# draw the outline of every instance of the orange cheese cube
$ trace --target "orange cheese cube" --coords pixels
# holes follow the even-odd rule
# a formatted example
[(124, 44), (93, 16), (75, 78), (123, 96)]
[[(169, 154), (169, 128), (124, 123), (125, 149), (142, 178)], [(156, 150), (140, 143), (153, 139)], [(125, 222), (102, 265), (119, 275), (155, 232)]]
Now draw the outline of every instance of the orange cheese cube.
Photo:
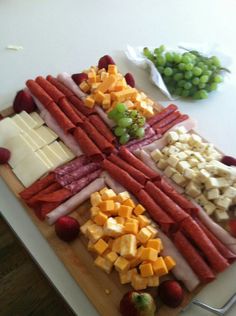
[(104, 79), (103, 81), (98, 87), (96, 91), (96, 92), (100, 91), (100, 92), (104, 93), (110, 89), (111, 89), (112, 85), (113, 87), (116, 81), (116, 76), (114, 75), (110, 75), (110, 76)]
[(139, 221), (134, 217), (133, 216), (131, 217), (127, 219), (126, 218), (126, 223), (134, 223), (138, 225), (139, 225)]
[(96, 103), (101, 104), (102, 104), (103, 101), (105, 97), (103, 93), (101, 91), (97, 91), (95, 94), (94, 98), (96, 102)]
[(110, 106), (111, 102), (111, 98), (110, 94), (104, 94), (104, 98), (102, 102), (102, 105), (104, 109), (108, 109)]
[(146, 227), (149, 231), (150, 229), (150, 231), (152, 234), (151, 238), (155, 238), (158, 233), (158, 230), (151, 225), (146, 226)]
[(120, 281), (121, 284), (125, 284), (130, 283), (133, 275), (138, 274), (137, 269), (133, 268), (135, 269), (131, 269), (125, 272), (121, 272), (119, 273)]
[(114, 210), (114, 201), (112, 200), (105, 200), (107, 201), (102, 201), (99, 205), (99, 206), (101, 210), (101, 211), (105, 212), (109, 211)]
[(112, 249), (112, 244), (113, 246), (114, 239), (110, 238), (109, 237), (108, 244), (109, 249)]
[(137, 251), (136, 244), (136, 239), (135, 235), (131, 234), (126, 234), (122, 236), (121, 237), (120, 250), (120, 254), (121, 256), (129, 259), (135, 257)]
[(146, 277), (153, 276), (154, 272), (153, 273), (153, 268), (151, 263), (143, 263), (145, 264), (141, 264), (139, 267), (141, 274), (142, 277)]
[(146, 289), (147, 285), (147, 278), (144, 278), (138, 274), (134, 274), (136, 275), (133, 275), (131, 279), (131, 283), (132, 287), (136, 290), (141, 290)]
[(100, 209), (96, 206), (92, 206), (90, 209), (91, 218), (93, 218), (99, 213)]
[(132, 207), (124, 205), (121, 205), (118, 211), (118, 215), (122, 217), (127, 218), (131, 217), (132, 213)]
[(118, 71), (117, 70), (117, 66), (113, 64), (109, 64), (111, 65), (108, 65), (108, 72), (109, 74), (113, 74), (116, 75)]
[(108, 248), (108, 244), (102, 239), (100, 239), (93, 245), (93, 249), (100, 255), (103, 254), (106, 249)]
[(138, 215), (138, 217), (137, 217), (139, 222), (140, 228), (145, 227), (149, 225), (151, 221), (147, 216), (143, 215)]
[(114, 264), (115, 268), (118, 272), (124, 272), (129, 270), (130, 266), (130, 264), (128, 260), (122, 257), (118, 257)]
[(121, 204), (124, 205), (134, 208), (135, 206), (135, 204), (131, 198), (130, 198), (126, 200)]
[(120, 207), (120, 203), (118, 202), (114, 202), (114, 210), (111, 210), (110, 213), (112, 216), (117, 216), (118, 215), (118, 211)]
[(113, 242), (112, 247), (112, 251), (118, 253), (120, 253), (121, 240), (120, 236), (119, 238), (116, 238)]
[(94, 71), (90, 71), (88, 74), (88, 78), (87, 82), (90, 84), (96, 83), (96, 73)]
[(100, 76), (102, 72), (106, 72), (106, 69), (104, 68), (100, 68), (102, 69), (99, 69), (97, 73), (98, 73)]
[(100, 204), (102, 202), (101, 195), (100, 196), (99, 192), (96, 192), (92, 193), (90, 197), (90, 201), (92, 205), (92, 206), (96, 206)]
[(91, 84), (90, 89), (92, 94), (96, 89), (97, 89), (100, 83), (98, 82)]
[(158, 253), (156, 249), (150, 248), (143, 248), (141, 256), (141, 258), (144, 262), (146, 260), (154, 262), (157, 260)]
[(176, 263), (174, 259), (170, 256), (166, 256), (165, 258), (164, 256), (164, 261), (169, 272), (172, 268), (174, 268), (176, 264)]
[(109, 188), (107, 187), (105, 187), (99, 191), (100, 196), (101, 195), (107, 190), (109, 190)]
[(96, 74), (96, 83), (100, 83), (101, 81), (101, 77), (99, 73), (97, 76)]
[(122, 203), (128, 199), (130, 198), (130, 196), (128, 192), (126, 191), (122, 192), (120, 192), (117, 197), (117, 201), (121, 203)]
[(134, 209), (134, 214), (138, 216), (139, 215), (143, 214), (145, 212), (145, 208), (140, 204), (138, 204)]
[(123, 102), (129, 99), (131, 99), (137, 95), (137, 90), (134, 88), (128, 88), (121, 91), (113, 92), (111, 94), (111, 99), (118, 102)]
[(105, 258), (104, 257), (98, 256), (94, 262), (96, 266), (100, 268), (108, 274), (111, 272), (112, 268), (112, 266), (113, 266), (111, 262)]
[(101, 81), (103, 81), (109, 77), (109, 73), (106, 72), (106, 71), (103, 71), (103, 73), (102, 71), (100, 75)]
[(94, 243), (103, 236), (103, 231), (102, 227), (96, 224), (92, 224), (94, 225), (90, 225), (87, 229), (86, 234), (89, 239)]
[(125, 225), (125, 218), (123, 217), (117, 216), (119, 217), (115, 217), (115, 219), (117, 222), (118, 223), (122, 225)]
[(80, 85), (79, 86), (82, 91), (86, 93), (90, 90), (90, 86), (88, 85), (86, 81), (82, 81)]
[(87, 230), (89, 226), (94, 225), (94, 223), (90, 218), (88, 221), (83, 224), (80, 228), (80, 231), (83, 233), (81, 234), (87, 235)]
[(148, 287), (157, 287), (159, 284), (159, 277), (154, 275), (147, 278), (148, 281), (147, 282)]
[(147, 248), (152, 248), (156, 250), (157, 250), (158, 254), (161, 250), (161, 241), (158, 237), (158, 239), (149, 239), (146, 245)]
[(110, 252), (106, 255), (106, 259), (109, 260), (113, 265), (116, 260), (117, 260), (118, 256), (116, 252), (110, 251), (112, 252)]
[(124, 230), (126, 233), (130, 233), (136, 235), (138, 232), (138, 225), (137, 223), (127, 222), (126, 222), (124, 226)]
[(114, 200), (116, 197), (116, 193), (111, 189), (107, 189), (106, 192), (105, 190), (101, 196), (102, 200)]
[(144, 227), (144, 228), (141, 229), (137, 235), (137, 239), (142, 243), (145, 244), (151, 237), (151, 233), (148, 229)]
[(152, 263), (154, 273), (158, 276), (162, 276), (166, 274), (168, 274), (168, 270), (164, 260), (163, 257), (158, 257), (156, 261)]
[(142, 253), (142, 252), (144, 248), (145, 247), (141, 246), (137, 249), (137, 252), (135, 258), (133, 258), (130, 262), (131, 269), (132, 268), (138, 266), (142, 261), (141, 257)]
[(95, 104), (95, 100), (90, 96), (88, 96), (85, 100), (84, 102), (85, 106), (89, 108), (93, 108)]
[(93, 219), (95, 223), (101, 226), (103, 226), (106, 222), (108, 218), (108, 216), (102, 212), (100, 210), (98, 213)]

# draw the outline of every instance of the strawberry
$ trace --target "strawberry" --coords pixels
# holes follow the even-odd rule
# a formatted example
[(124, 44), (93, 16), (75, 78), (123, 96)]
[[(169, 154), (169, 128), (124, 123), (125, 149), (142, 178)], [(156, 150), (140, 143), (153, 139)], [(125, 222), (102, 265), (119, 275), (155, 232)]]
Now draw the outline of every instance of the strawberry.
[(236, 166), (236, 159), (234, 157), (228, 156), (224, 156), (221, 160), (222, 163), (229, 166)]
[(87, 74), (82, 72), (82, 73), (73, 74), (72, 77), (72, 78), (77, 85), (79, 85), (84, 81), (88, 79), (88, 75)]
[(230, 232), (232, 235), (232, 236), (236, 237), (236, 219), (231, 219), (231, 221), (230, 219), (228, 223), (230, 231)]
[(19, 91), (18, 91), (13, 102), (13, 108), (16, 113), (20, 113), (21, 111), (25, 111), (29, 113), (35, 111), (36, 107), (36, 106), (32, 97), (30, 93), (26, 90), (21, 90)]
[(183, 290), (179, 282), (172, 280), (167, 280), (163, 282), (162, 282), (159, 287), (159, 295), (162, 301), (168, 306), (174, 308), (178, 306), (182, 303), (184, 295), (183, 294)]
[(133, 75), (130, 73), (126, 73), (125, 77), (124, 75), (127, 84), (133, 88), (135, 87), (135, 81)]
[(56, 221), (55, 228), (56, 233), (59, 238), (67, 242), (72, 241), (77, 238), (78, 234), (79, 234), (80, 226), (77, 220), (69, 216), (62, 216)]
[(112, 58), (112, 57), (108, 55), (105, 55), (99, 59), (98, 66), (99, 69), (106, 68), (104, 69), (108, 70), (108, 65), (113, 64), (115, 65), (115, 63)]
[(123, 297), (120, 302), (120, 311), (122, 316), (153, 316), (155, 315), (156, 307), (153, 297), (148, 293), (144, 293), (133, 291), (131, 291), (126, 293)]
[(10, 158), (11, 153), (8, 149), (1, 147), (0, 148), (0, 164), (4, 164), (8, 162)]

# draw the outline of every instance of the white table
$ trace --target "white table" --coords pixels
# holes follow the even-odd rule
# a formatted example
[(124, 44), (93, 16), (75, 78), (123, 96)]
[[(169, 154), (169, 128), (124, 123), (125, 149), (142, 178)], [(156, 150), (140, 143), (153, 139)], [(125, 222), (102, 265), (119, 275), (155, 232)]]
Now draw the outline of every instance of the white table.
[[(99, 57), (105, 54), (109, 54), (113, 56), (122, 72), (130, 71), (135, 75), (137, 83), (153, 98), (167, 104), (167, 101), (150, 82), (147, 74), (142, 70), (136, 68), (127, 61), (123, 52), (128, 44), (136, 46), (140, 45), (155, 46), (162, 44), (174, 46), (180, 42), (211, 43), (220, 43), (232, 56), (236, 56), (235, 34), (236, 26), (235, 14), (236, 10), (236, 2), (232, 0), (200, 0), (196, 1), (180, 0), (167, 0), (163, 1), (155, 0), (132, 0), (126, 1), (102, 0), (98, 1), (86, 0), (57, 1), (53, 0), (28, 1), (23, 0), (0, 1), (0, 110), (12, 102), (15, 92), (23, 87), (26, 79), (33, 78), (39, 75), (56, 74), (62, 71), (73, 73), (77, 72), (96, 63)], [(97, 313), (25, 213), (19, 202), (15, 198), (0, 179), (0, 206), (1, 212), (39, 264), (73, 309), (77, 315), (93, 316)], [(201, 134), (228, 154), (236, 156), (236, 126), (235, 122), (236, 114), (236, 83), (233, 72), (229, 81), (223, 85), (219, 91), (211, 95), (209, 99), (195, 103), (176, 101), (182, 112), (186, 113), (198, 120), (199, 130)], [(215, 281), (207, 286), (198, 297), (208, 303), (217, 306), (222, 305), (231, 294), (236, 291), (234, 276), (236, 272), (235, 264)], [(211, 315), (203, 311), (195, 307), (191, 307), (185, 315)], [(4, 48), (11, 44), (24, 46), (23, 51), (9, 51)], [(236, 312), (235, 306), (229, 314), (233, 316)]]

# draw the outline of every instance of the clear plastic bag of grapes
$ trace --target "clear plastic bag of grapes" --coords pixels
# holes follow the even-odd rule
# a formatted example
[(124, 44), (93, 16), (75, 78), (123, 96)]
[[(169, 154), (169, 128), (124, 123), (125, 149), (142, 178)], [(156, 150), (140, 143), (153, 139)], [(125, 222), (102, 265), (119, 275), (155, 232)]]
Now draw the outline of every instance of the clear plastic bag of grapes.
[(195, 45), (187, 43), (182, 43), (176, 48), (167, 48), (162, 45), (156, 48), (150, 47), (132, 47), (128, 45), (126, 53), (127, 58), (139, 67), (145, 68), (149, 67), (151, 79), (156, 86), (171, 100), (181, 97), (199, 100), (200, 99), (206, 99), (209, 93), (216, 90), (221, 82), (224, 82), (230, 72), (229, 69), (232, 63), (232, 58), (220, 51), (218, 44), (211, 47), (207, 45)]

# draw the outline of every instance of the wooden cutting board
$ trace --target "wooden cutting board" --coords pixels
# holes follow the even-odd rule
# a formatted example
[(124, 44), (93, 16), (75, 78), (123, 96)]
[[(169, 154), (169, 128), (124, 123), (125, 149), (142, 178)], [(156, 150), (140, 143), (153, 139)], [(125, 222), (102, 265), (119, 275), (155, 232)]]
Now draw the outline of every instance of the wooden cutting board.
[[(60, 240), (56, 235), (54, 230), (54, 226), (50, 226), (40, 220), (34, 215), (34, 211), (27, 206), (20, 198), (18, 193), (24, 189), (23, 185), (19, 181), (11, 170), (10, 166), (6, 164), (7, 165), (0, 165), (0, 174), (3, 179), (15, 196), (18, 197), (28, 215), (44, 237), (75, 280), (88, 297), (91, 302), (95, 307), (100, 315), (105, 316), (119, 316), (119, 304), (121, 299), (126, 292), (132, 289), (132, 287), (128, 285), (121, 285), (119, 279), (118, 273), (115, 271), (108, 275), (95, 266), (93, 254), (87, 250), (87, 239), (81, 234), (79, 238), (71, 243), (67, 243)], [(173, 309), (161, 304), (157, 298), (157, 301), (158, 316), (176, 316), (203, 287), (201, 286), (191, 293), (185, 292), (185, 298), (180, 307)], [(89, 201), (87, 201), (75, 210), (71, 215), (78, 220), (81, 225), (88, 219), (90, 205)], [(2, 116), (10, 116), (13, 112), (12, 108), (8, 108), (1, 112)], [(147, 291), (153, 294), (154, 297), (157, 297), (157, 290), (158, 289), (154, 288)]]

